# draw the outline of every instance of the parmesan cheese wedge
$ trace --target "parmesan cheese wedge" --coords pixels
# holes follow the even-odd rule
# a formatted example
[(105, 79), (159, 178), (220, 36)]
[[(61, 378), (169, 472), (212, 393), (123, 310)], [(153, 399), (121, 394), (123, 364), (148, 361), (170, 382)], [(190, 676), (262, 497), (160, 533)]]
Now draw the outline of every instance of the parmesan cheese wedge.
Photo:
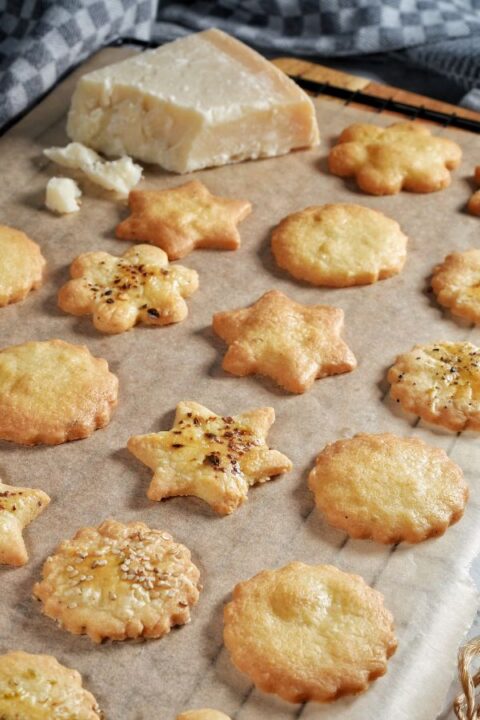
[(72, 100), (67, 127), (69, 137), (110, 156), (129, 155), (149, 163), (156, 163), (169, 170), (180, 173), (251, 159), (281, 155), (295, 148), (306, 148), (318, 144), (319, 137), (314, 108), (310, 98), (289, 78), (264, 58), (237, 40), (218, 30), (212, 29), (182, 38), (151, 51), (144, 52), (119, 63), (92, 72), (82, 77), (78, 83)]

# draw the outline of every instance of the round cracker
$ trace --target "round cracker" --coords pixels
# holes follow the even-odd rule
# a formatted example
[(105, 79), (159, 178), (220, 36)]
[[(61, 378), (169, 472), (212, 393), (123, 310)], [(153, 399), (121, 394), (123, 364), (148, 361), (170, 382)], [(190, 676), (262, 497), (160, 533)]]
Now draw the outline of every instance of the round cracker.
[(31, 445), (40, 443), (57, 444), (90, 436), (95, 430), (108, 424), (117, 401), (118, 389), (118, 378), (109, 371), (106, 360), (93, 357), (86, 346), (74, 345), (57, 339), (40, 342), (34, 341), (0, 350), (0, 439)]
[(294, 562), (279, 569), (264, 571), (235, 587), (232, 600), (224, 609), (224, 642), (237, 669), (247, 674), (260, 690), (276, 694), (289, 702), (329, 701), (349, 693), (357, 693), (366, 689), (370, 681), (386, 673), (387, 659), (396, 649), (392, 615), (384, 608), (382, 595), (369, 587), (361, 577), (343, 572), (330, 565), (310, 565)]
[(38, 245), (34, 242), (24, 233), (19, 230), (0, 224), (0, 307), (22, 300), (28, 295), (30, 291), (39, 287), (42, 283), (42, 278), (45, 261)]
[(62, 543), (54, 555), (48, 558), (43, 567), (43, 580), (34, 586), (34, 595), (43, 602), (43, 613), (58, 621), (61, 627), (74, 634), (86, 634), (96, 643), (105, 639), (120, 640), (139, 637), (159, 638), (168, 633), (173, 626), (190, 622), (190, 607), (199, 600), (199, 571), (191, 561), (190, 551), (184, 546), (175, 542), (169, 533), (151, 529), (142, 522), (123, 523), (108, 519), (97, 528), (90, 527), (79, 530), (73, 538)]
[(399, 273), (403, 267), (406, 257), (407, 238), (396, 221), (375, 210), (355, 204), (341, 203), (309, 207), (288, 216), (274, 229), (272, 236), (272, 250), (278, 264), (296, 278), (317, 285), (340, 287), (369, 284)]
[(443, 262), (434, 269), (432, 280), (432, 288), (440, 304), (451, 310), (452, 314), (468, 319), (477, 324), (480, 323), (480, 249), (473, 248), (462, 252), (455, 252), (447, 256)]
[(77, 671), (63, 666), (52, 656), (13, 651), (0, 656), (0, 717), (4, 720), (18, 720), (22, 718), (33, 720), (65, 720), (70, 717), (79, 720), (100, 720), (103, 716), (93, 695), (82, 687), (82, 679)]
[(425, 421), (456, 431), (468, 429), (480, 431), (480, 348), (468, 342), (444, 342), (424, 345), (417, 345), (410, 351), (399, 356), (389, 371), (387, 378), (391, 385), (391, 397), (399, 403), (405, 411), (416, 414)]
[(360, 434), (350, 439), (338, 441), (328, 445), (317, 457), (315, 467), (309, 475), (309, 487), (314, 492), (316, 505), (325, 515), (330, 524), (344, 531), (354, 538), (368, 538), (383, 543), (395, 543), (403, 541), (415, 543), (443, 534), (449, 526), (461, 519), (468, 497), (468, 488), (464, 480), (462, 470), (439, 448), (431, 447), (418, 438), (402, 438), (389, 433), (377, 434)]

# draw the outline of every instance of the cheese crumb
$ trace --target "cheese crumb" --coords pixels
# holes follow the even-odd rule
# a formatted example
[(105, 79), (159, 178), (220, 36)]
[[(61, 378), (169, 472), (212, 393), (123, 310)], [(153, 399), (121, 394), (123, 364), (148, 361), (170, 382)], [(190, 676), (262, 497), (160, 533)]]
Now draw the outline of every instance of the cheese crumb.
[(78, 201), (82, 194), (80, 189), (73, 179), (62, 177), (53, 177), (47, 182), (46, 193), (46, 198), (45, 203), (47, 208), (53, 212), (61, 214), (76, 212), (81, 208)]
[(43, 151), (47, 158), (58, 164), (68, 168), (81, 170), (92, 182), (108, 190), (114, 191), (123, 197), (127, 197), (131, 189), (138, 184), (142, 176), (142, 168), (133, 162), (130, 157), (125, 156), (113, 161), (105, 161), (93, 150), (78, 142), (73, 142), (63, 148), (59, 147), (48, 148)]

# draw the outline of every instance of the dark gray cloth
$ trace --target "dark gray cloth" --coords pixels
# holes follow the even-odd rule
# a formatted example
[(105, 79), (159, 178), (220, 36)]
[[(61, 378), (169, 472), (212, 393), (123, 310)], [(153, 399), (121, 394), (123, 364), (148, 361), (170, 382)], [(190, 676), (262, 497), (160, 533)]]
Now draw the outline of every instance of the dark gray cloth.
[(150, 39), (157, 4), (156, 0), (0, 0), (0, 128), (32, 104), (51, 87), (62, 75), (101, 47), (120, 37), (132, 37), (146, 40)]
[(188, 0), (180, 2), (149, 0), (0, 0), (0, 127), (32, 104), (66, 72), (96, 50), (118, 38), (136, 38), (160, 43), (194, 31), (216, 26), (268, 54), (289, 54), (322, 59), (385, 52), (413, 66), (438, 73), (453, 81), (466, 92), (480, 86), (480, 0)]

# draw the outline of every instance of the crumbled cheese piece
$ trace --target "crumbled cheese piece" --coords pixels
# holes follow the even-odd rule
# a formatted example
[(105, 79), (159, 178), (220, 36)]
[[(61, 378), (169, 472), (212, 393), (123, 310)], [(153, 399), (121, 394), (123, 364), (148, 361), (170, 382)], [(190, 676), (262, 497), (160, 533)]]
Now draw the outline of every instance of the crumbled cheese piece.
[(81, 196), (81, 191), (75, 181), (69, 178), (61, 177), (51, 177), (47, 184), (45, 205), (48, 209), (59, 214), (64, 214), (78, 211), (80, 207), (78, 200)]
[(142, 168), (133, 162), (130, 157), (124, 156), (117, 160), (111, 161), (105, 161), (93, 150), (78, 142), (74, 142), (63, 148), (55, 147), (45, 149), (44, 153), (49, 159), (58, 164), (73, 169), (79, 169), (93, 182), (108, 190), (114, 191), (125, 198), (132, 188), (138, 184), (142, 175)]
[(179, 39), (152, 51), (145, 52), (119, 63), (91, 72), (80, 79), (73, 97), (66, 130), (70, 137), (111, 156), (127, 154), (150, 163), (157, 163), (169, 170), (183, 173), (207, 167), (245, 160), (284, 154), (295, 148), (309, 147), (318, 144), (319, 139), (314, 107), (309, 97), (288, 77), (264, 58), (237, 40), (216, 29), (212, 29)]

